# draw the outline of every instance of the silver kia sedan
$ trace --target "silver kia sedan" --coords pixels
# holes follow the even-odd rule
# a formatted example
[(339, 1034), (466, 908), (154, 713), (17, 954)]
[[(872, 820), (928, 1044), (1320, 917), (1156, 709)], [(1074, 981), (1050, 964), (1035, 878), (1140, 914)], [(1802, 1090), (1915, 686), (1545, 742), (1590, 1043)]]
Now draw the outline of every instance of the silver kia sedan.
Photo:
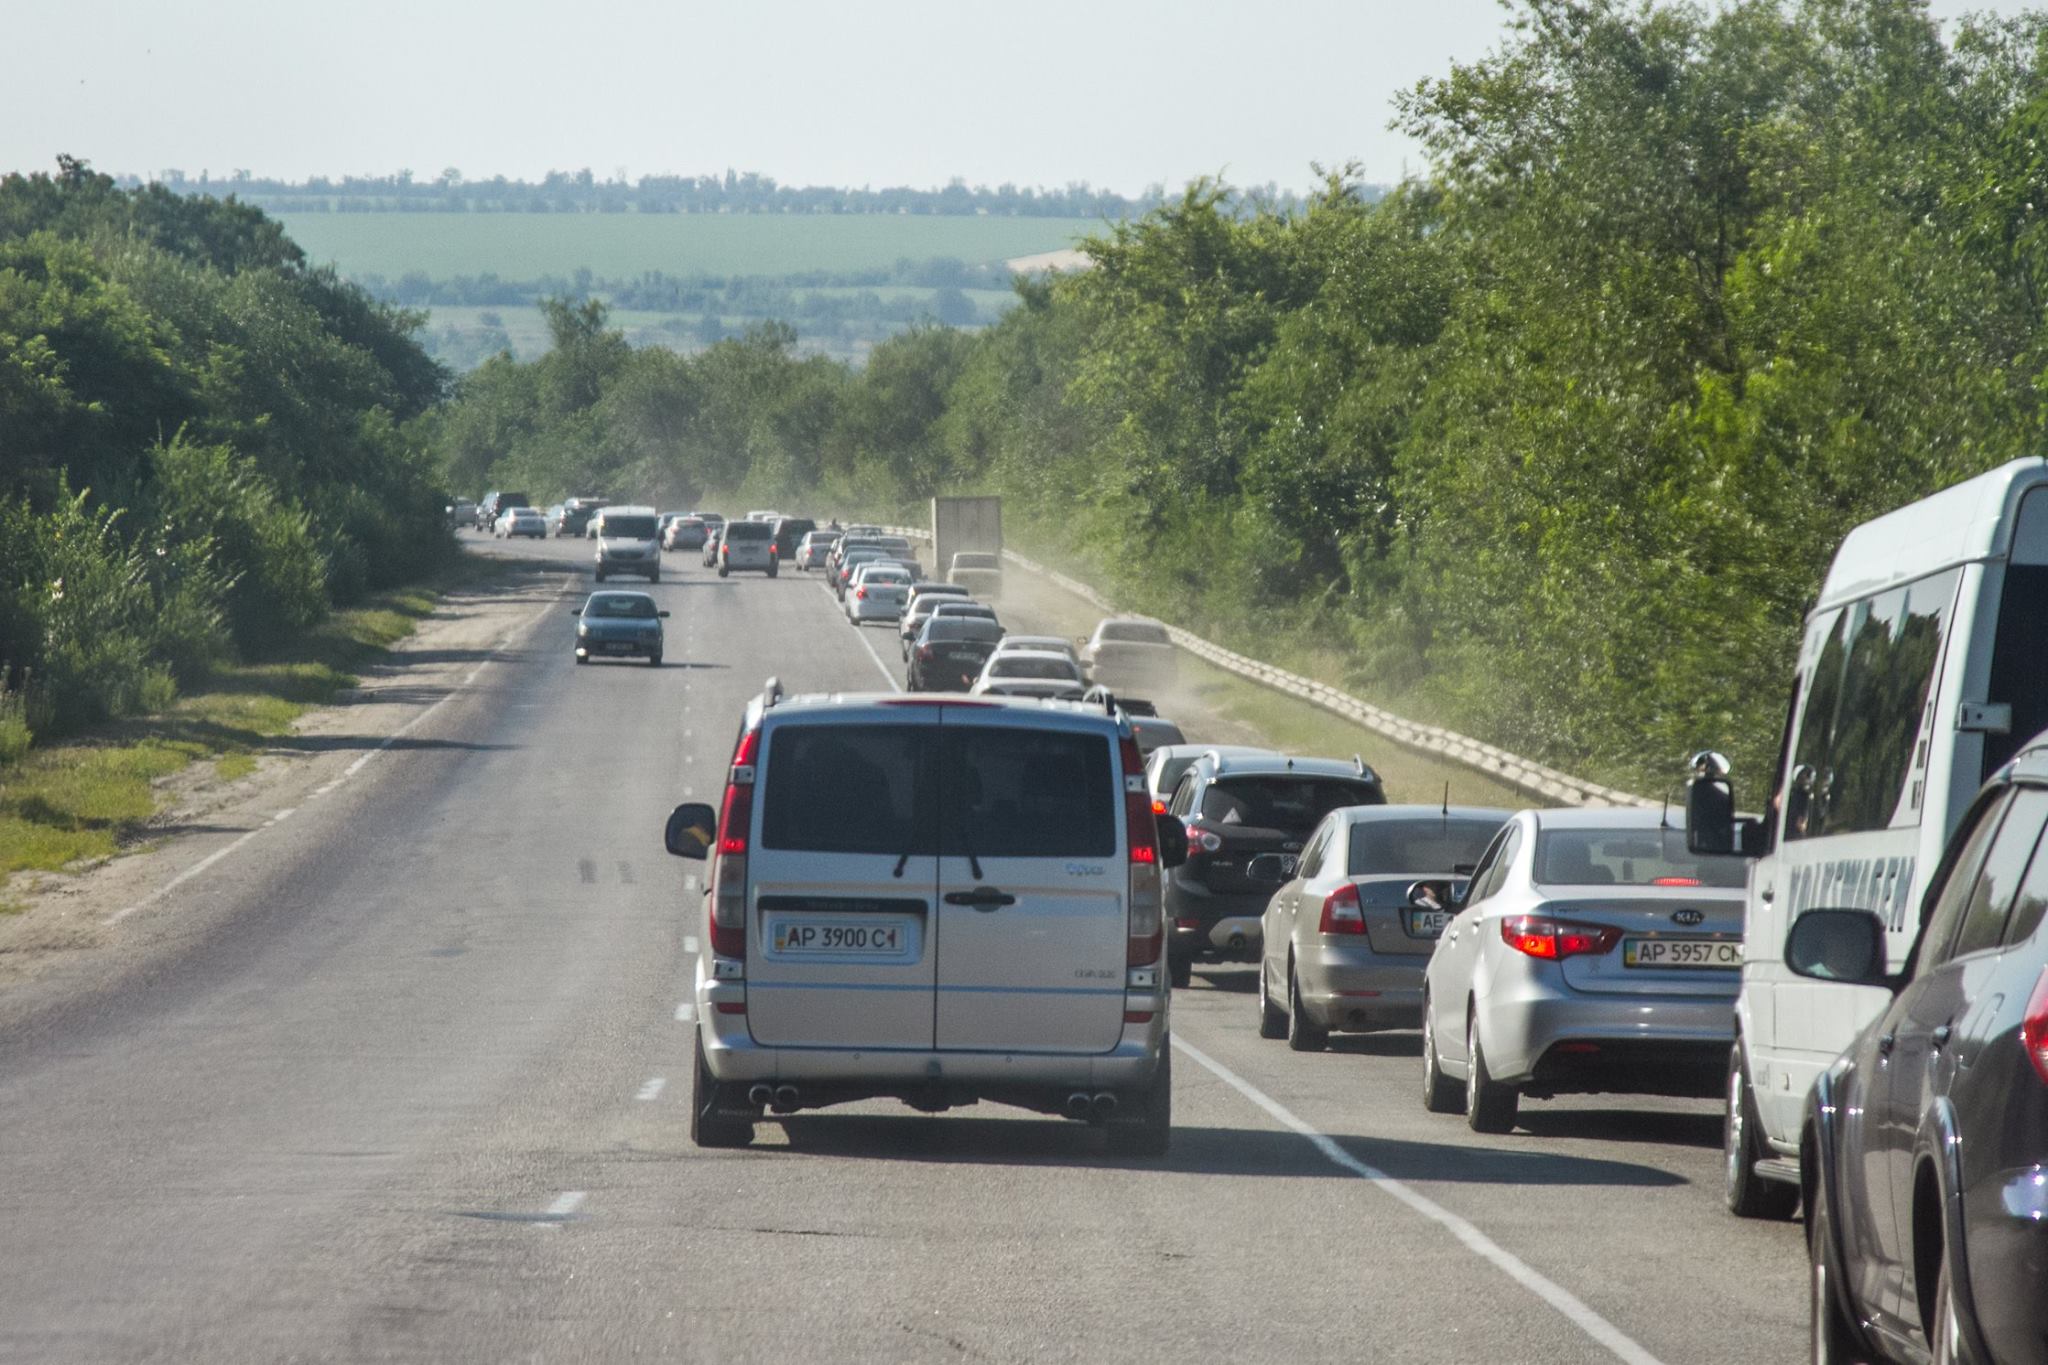
[(1489, 844), (1425, 970), (1423, 1103), (1433, 1112), (1463, 1112), (1475, 1132), (1505, 1132), (1514, 1128), (1520, 1100), (1574, 1093), (1620, 1092), (1707, 1097), (1722, 1093), (1741, 967), (1744, 859), (1688, 853), (1683, 826), (1654, 808), (1520, 811)]
[[(1449, 916), (1450, 896), (1512, 814), (1506, 810), (1457, 806), (1385, 805), (1341, 808), (1328, 814), (1307, 841), (1290, 878), (1271, 898), (1262, 918), (1263, 946), (1258, 989), (1259, 1035), (1284, 1039), (1297, 1052), (1323, 1049), (1331, 1032), (1416, 1028), (1422, 1020), (1423, 969)], [(1276, 880), (1288, 872), (1286, 855), (1266, 854), (1254, 859), (1250, 874)]]

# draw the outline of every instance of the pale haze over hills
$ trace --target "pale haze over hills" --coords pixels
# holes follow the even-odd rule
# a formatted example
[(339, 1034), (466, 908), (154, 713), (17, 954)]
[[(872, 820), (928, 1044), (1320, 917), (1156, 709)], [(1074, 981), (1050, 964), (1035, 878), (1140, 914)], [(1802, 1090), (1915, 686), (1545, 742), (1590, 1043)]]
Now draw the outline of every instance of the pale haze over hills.
[[(761, 0), (720, 4), (590, 0), (572, 8), (536, 0), (504, 0), (488, 8), (439, 0), (279, 5), (272, 0), (213, 0), (198, 6), (163, 6), (155, 0), (31, 0), (9, 9), (9, 43), (36, 60), (19, 63), (0, 93), (0, 170), (48, 169), (63, 151), (110, 171), (148, 175), (170, 167), (296, 178), (412, 169), (424, 178), (453, 166), (473, 178), (591, 167), (601, 176), (755, 168), (787, 183), (934, 186), (958, 175), (976, 183), (1058, 186), (1081, 180), (1127, 193), (1220, 172), (1236, 183), (1306, 187), (1311, 164), (1361, 160), (1368, 180), (1392, 183), (1422, 163), (1414, 143), (1387, 128), (1394, 92), (1493, 47), (1507, 13), (1493, 0), (1121, 0), (1070, 9), (913, 0)], [(2022, 10), (2018, 0), (1986, 5), (1937, 0), (1935, 14)]]

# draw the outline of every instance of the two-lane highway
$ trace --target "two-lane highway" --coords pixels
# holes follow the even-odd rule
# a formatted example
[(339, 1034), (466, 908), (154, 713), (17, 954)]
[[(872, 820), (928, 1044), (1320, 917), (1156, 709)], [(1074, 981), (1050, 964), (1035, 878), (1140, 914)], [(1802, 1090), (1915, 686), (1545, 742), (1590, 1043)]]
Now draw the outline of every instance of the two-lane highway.
[[(1799, 1350), (1806, 1316), (1799, 1228), (1736, 1223), (1718, 1207), (1719, 1121), (1713, 1105), (1621, 1100), (1530, 1104), (1515, 1135), (1487, 1139), (1421, 1109), (1414, 1034), (1353, 1039), (1311, 1056), (1256, 1038), (1248, 972), (1218, 972), (1175, 996), (1176, 1139), (1165, 1160), (1113, 1160), (1087, 1127), (989, 1107), (934, 1118), (875, 1103), (764, 1124), (752, 1149), (702, 1153), (687, 1143), (689, 953), (703, 915), (689, 865), (662, 854), (662, 817), (678, 799), (715, 796), (742, 705), (773, 674), (793, 691), (878, 689), (901, 680), (893, 631), (849, 628), (814, 576), (718, 578), (677, 554), (652, 592), (672, 613), (666, 664), (572, 665), (572, 597), (414, 733), (420, 740), (294, 819), (294, 838), (226, 862), (185, 888), (232, 911), (143, 985), (0, 1040), (0, 1359), (1207, 1359), (1465, 1361), (1780, 1361)], [(520, 550), (587, 566), (585, 541)]]

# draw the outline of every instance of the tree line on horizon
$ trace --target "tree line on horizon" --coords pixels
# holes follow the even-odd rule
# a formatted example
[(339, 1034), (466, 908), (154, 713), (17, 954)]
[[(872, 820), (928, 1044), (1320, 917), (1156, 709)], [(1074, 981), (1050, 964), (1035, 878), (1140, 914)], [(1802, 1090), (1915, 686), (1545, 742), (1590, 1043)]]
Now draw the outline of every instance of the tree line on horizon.
[(526, 487), (538, 498), (593, 490), (684, 506), (706, 495), (912, 518), (935, 492), (1001, 493), (1012, 532), (1035, 553), (1081, 566), (1124, 601), (1594, 778), (1657, 793), (1693, 748), (1725, 748), (1750, 772), (1769, 769), (1803, 616), (1840, 537), (1857, 522), (2042, 446), (2039, 378), (2048, 362), (2048, 100), (2042, 15), (1963, 22), (1947, 40), (1920, 0), (1741, 0), (1711, 9), (1605, 0), (1521, 0), (1499, 51), (1418, 85), (1399, 101), (1399, 122), (1431, 151), (1433, 171), (1383, 199), (1340, 172), (1294, 211), (1244, 207), (1225, 187), (1202, 184), (1085, 244), (1092, 270), (1018, 284), (1019, 306), (979, 333), (923, 326), (875, 348), (862, 370), (795, 353), (788, 328), (765, 326), (691, 356), (631, 351), (594, 301), (551, 303), (554, 350), (534, 362), (487, 361), (422, 426), (456, 487)]

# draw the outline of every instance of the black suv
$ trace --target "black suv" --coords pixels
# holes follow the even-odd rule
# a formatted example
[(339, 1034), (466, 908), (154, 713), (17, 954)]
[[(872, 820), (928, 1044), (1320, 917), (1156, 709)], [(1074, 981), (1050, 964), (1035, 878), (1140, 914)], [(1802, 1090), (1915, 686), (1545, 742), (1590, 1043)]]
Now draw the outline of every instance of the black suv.
[(1165, 890), (1169, 966), (1174, 986), (1188, 986), (1195, 960), (1256, 962), (1260, 953), (1263, 914), (1274, 889), (1273, 881), (1252, 876), (1250, 862), (1261, 854), (1297, 855), (1324, 815), (1343, 807), (1386, 804), (1384, 789), (1377, 775), (1360, 758), (1347, 761), (1279, 755), (1207, 752), (1195, 760), (1177, 782), (1167, 811), (1185, 822), (1189, 837), (1189, 859), (1168, 877)]
[(968, 691), (1005, 633), (1001, 624), (988, 616), (930, 616), (910, 652), (908, 675), (909, 690), (915, 692)]
[(1798, 976), (1884, 989), (1892, 1000), (1814, 1085), (1801, 1143), (1815, 1361), (2037, 1361), (2048, 1359), (2048, 1304), (2041, 1269), (2048, 1261), (2048, 932), (2042, 928), (2048, 893), (2048, 737), (2041, 735), (1989, 782), (1954, 834), (1922, 904), (1920, 937), (1902, 973), (1888, 975), (1885, 922), (1867, 911), (1816, 908), (1799, 915), (1788, 934), (1785, 965)]

